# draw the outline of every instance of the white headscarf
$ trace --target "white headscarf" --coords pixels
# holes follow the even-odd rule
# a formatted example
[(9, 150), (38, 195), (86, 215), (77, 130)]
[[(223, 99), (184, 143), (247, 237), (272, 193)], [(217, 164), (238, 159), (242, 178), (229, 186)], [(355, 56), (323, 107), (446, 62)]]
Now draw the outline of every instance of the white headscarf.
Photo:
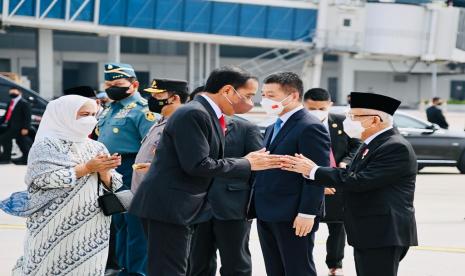
[(93, 100), (88, 98), (76, 95), (66, 95), (50, 102), (47, 106), (34, 141), (39, 141), (47, 137), (68, 140), (74, 142), (84, 142), (89, 138), (82, 134), (82, 130), (79, 129), (80, 124), (76, 123), (77, 121), (76, 117), (79, 110), (85, 103), (90, 102), (94, 104), (97, 108), (97, 103)]

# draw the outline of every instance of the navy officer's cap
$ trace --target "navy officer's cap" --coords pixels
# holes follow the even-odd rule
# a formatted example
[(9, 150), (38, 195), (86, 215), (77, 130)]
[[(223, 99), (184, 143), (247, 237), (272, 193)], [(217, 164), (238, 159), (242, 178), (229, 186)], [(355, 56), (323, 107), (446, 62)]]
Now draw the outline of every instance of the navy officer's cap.
[(104, 76), (106, 81), (110, 81), (123, 78), (136, 78), (136, 75), (134, 69), (131, 65), (127, 64), (119, 63), (106, 63), (105, 66)]

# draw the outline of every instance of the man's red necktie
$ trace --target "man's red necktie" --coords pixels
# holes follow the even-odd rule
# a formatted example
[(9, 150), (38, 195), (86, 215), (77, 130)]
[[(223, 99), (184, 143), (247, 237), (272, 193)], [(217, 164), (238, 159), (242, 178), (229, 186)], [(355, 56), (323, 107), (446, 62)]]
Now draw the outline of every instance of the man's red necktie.
[(224, 115), (222, 115), (219, 119), (219, 123), (223, 131), (223, 134), (225, 134), (226, 130), (226, 124)]
[(12, 100), (11, 99), (10, 104), (8, 108), (8, 110), (5, 117), (5, 123), (7, 123), (11, 118), (14, 106), (14, 100)]
[(330, 167), (334, 167), (333, 168), (337, 167), (337, 166), (334, 154), (332, 148), (330, 148)]

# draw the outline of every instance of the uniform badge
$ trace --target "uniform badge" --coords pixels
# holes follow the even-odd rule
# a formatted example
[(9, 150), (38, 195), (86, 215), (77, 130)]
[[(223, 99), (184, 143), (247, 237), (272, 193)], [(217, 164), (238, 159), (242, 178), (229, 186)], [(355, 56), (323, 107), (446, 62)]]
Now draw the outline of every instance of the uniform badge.
[(151, 122), (155, 121), (155, 116), (152, 112), (148, 111), (149, 112), (145, 112), (145, 116), (146, 120), (151, 121)]
[(125, 107), (128, 109), (132, 109), (136, 107), (138, 105), (134, 102), (131, 103)]
[(332, 126), (333, 128), (337, 128), (339, 126), (335, 123), (333, 123)]
[(343, 131), (342, 130), (338, 130), (338, 135), (342, 135)]
[(119, 129), (115, 127), (114, 129), (113, 127), (113, 133), (117, 134), (118, 132), (119, 134)]
[(128, 114), (130, 110), (131, 109), (123, 109), (121, 110), (116, 114), (114, 118), (116, 119), (120, 119), (125, 118)]
[(109, 70), (113, 69), (113, 67), (110, 63), (107, 67), (108, 71)]

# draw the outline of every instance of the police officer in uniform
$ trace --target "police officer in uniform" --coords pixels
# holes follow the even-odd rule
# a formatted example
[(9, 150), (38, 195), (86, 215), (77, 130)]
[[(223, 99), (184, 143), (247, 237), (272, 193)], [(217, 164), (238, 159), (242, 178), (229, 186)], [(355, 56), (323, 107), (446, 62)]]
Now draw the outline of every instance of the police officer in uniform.
[[(139, 94), (138, 89), (139, 85), (133, 67), (127, 64), (115, 63), (105, 64), (105, 91), (112, 102), (109, 107), (100, 116), (98, 125), (95, 132), (98, 136), (98, 141), (106, 145), (111, 154), (119, 153), (122, 158), (122, 165), (116, 170), (123, 175), (124, 189), (131, 189), (132, 168), (143, 137), (145, 136), (156, 120), (156, 115), (149, 110), (147, 101)], [(116, 231), (116, 241), (115, 248), (117, 260), (120, 267), (124, 269), (123, 274), (132, 275), (146, 275), (146, 242), (141, 222), (137, 217), (127, 213), (113, 216), (113, 227)], [(112, 252), (109, 252), (109, 259), (112, 259)]]
[(152, 94), (148, 101), (149, 110), (155, 113), (161, 114), (162, 118), (155, 124), (151, 128), (148, 133), (142, 141), (141, 147), (135, 161), (136, 162), (133, 167), (134, 171), (132, 181), (132, 185), (131, 190), (135, 193), (137, 188), (142, 181), (151, 164), (155, 154), (155, 152), (168, 119), (177, 109), (185, 103), (188, 97), (188, 91), (187, 82), (183, 81), (162, 79), (154, 79), (152, 82), (151, 87), (144, 90), (145, 91)]

